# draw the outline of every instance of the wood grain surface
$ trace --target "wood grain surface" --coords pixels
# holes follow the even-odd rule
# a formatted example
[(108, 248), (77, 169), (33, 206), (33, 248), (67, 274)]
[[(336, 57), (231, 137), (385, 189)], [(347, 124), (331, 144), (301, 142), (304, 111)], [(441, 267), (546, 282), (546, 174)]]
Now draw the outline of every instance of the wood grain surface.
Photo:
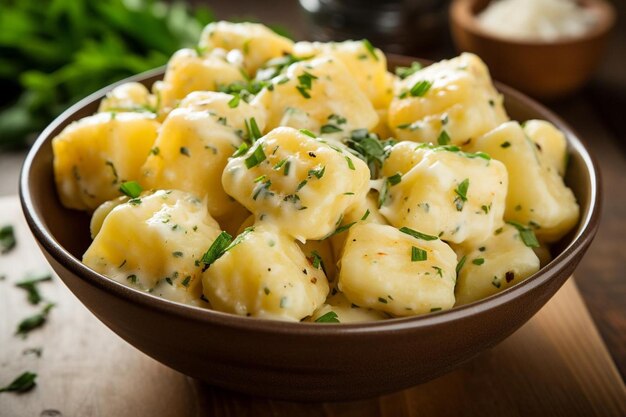
[[(154, 361), (120, 339), (87, 311), (57, 277), (38, 286), (44, 298), (57, 304), (43, 328), (35, 330), (25, 338), (15, 336), (15, 329), (20, 320), (42, 308), (28, 304), (25, 291), (13, 285), (25, 276), (50, 271), (25, 224), (16, 197), (0, 198), (0, 225), (14, 224), (19, 244), (14, 251), (0, 258), (0, 274), (6, 277), (0, 284), (0, 386), (7, 384), (16, 376), (27, 370), (38, 373), (37, 385), (32, 391), (22, 394), (0, 393), (0, 417), (62, 416), (90, 417), (129, 416), (137, 417), (272, 416), (490, 416), (622, 416), (626, 415), (626, 389), (583, 303), (574, 281), (570, 279), (551, 301), (528, 323), (504, 342), (453, 372), (428, 383), (398, 393), (356, 402), (302, 404), (254, 398), (212, 387), (191, 379)], [(25, 351), (32, 348), (42, 348), (41, 357)]]

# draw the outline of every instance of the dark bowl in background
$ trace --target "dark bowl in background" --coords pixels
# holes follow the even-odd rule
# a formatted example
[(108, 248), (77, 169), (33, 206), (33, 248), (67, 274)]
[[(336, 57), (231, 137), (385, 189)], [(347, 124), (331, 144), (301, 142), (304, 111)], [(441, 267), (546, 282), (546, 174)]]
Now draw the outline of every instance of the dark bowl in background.
[[(57, 196), (53, 178), (51, 141), (68, 123), (95, 112), (100, 100), (113, 86), (108, 87), (84, 99), (57, 118), (39, 137), (29, 153), (22, 170), (20, 184), (20, 197), (26, 220), (49, 263), (69, 288), (90, 311), (123, 339), (154, 359), (183, 373), (218, 386), (250, 394), (284, 399), (310, 401), (359, 399), (399, 390), (430, 380), (451, 370), (507, 337), (533, 316), (554, 294), (572, 273), (591, 242), (598, 226), (600, 207), (600, 179), (596, 163), (575, 133), (559, 118), (536, 102), (505, 86), (497, 84), (497, 88), (504, 94), (506, 108), (513, 119), (522, 120), (541, 118), (552, 122), (566, 134), (571, 158), (565, 181), (573, 189), (582, 210), (578, 226), (554, 248), (554, 260), (528, 279), (498, 294), (477, 302), (450, 310), (417, 317), (358, 324), (321, 325), (310, 323), (293, 323), (247, 318), (175, 303), (128, 287), (100, 275), (81, 263), (82, 254), (90, 243), (87, 214), (63, 208)], [(130, 78), (149, 85), (163, 76), (163, 68)], [(390, 67), (409, 64), (413, 59), (389, 55)]]

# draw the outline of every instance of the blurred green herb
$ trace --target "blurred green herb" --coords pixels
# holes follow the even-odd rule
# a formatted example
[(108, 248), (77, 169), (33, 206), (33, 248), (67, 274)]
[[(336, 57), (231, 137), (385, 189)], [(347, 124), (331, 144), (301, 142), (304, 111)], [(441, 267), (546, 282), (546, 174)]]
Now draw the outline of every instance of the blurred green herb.
[(131, 75), (165, 64), (171, 54), (181, 47), (196, 45), (204, 25), (215, 19), (207, 8), (196, 7), (193, 12), (183, 3), (177, 2), (170, 4), (154, 0), (0, 0), (0, 89), (3, 93), (0, 99), (0, 149), (16, 148), (26, 145), (31, 137), (71, 104), (104, 86)]
[(35, 379), (36, 381), (37, 374), (27, 371), (22, 374), (5, 387), (0, 387), (0, 392), (24, 392), (28, 391), (33, 388), (36, 384)]
[(29, 303), (37, 305), (42, 299), (37, 287), (37, 284), (47, 281), (51, 281), (52, 278), (50, 274), (46, 274), (41, 276), (32, 278), (28, 278), (15, 284), (19, 288), (21, 288), (27, 291)]
[[(13, 227), (12, 225), (6, 225), (0, 228), (0, 254), (5, 254), (12, 250), (16, 245), (16, 240)], [(0, 63), (1, 66), (1, 60)]]

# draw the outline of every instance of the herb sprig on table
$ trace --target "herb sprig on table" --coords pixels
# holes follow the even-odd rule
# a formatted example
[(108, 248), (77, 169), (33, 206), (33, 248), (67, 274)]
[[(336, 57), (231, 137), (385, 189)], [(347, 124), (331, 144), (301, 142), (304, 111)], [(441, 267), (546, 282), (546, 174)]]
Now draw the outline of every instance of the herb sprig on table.
[(0, 88), (3, 93), (0, 99), (0, 149), (14, 148), (27, 145), (27, 138), (40, 130), (69, 105), (104, 86), (131, 75), (165, 64), (173, 52), (182, 47), (196, 45), (203, 27), (215, 19), (207, 8), (196, 7), (193, 12), (181, 2), (169, 3), (152, 0), (102, 0), (98, 1), (80, 0), (8, 0), (3, 2), (0, 17)]

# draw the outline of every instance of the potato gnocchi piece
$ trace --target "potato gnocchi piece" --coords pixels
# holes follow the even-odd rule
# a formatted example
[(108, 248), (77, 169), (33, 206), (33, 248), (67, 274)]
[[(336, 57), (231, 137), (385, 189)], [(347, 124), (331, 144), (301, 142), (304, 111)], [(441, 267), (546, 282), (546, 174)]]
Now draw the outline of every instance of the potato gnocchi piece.
[(236, 82), (245, 82), (244, 77), (239, 67), (227, 61), (226, 57), (218, 51), (205, 55), (199, 56), (197, 51), (190, 49), (181, 49), (174, 54), (168, 62), (163, 81), (154, 85), (155, 95), (159, 96), (161, 105), (160, 111), (162, 116), (166, 115), (179, 104), (180, 100), (195, 91), (217, 91), (220, 87)]
[(344, 213), (356, 203), (363, 199), (369, 188), (369, 170), (364, 162), (346, 151), (339, 145), (334, 145), (292, 128), (282, 127), (273, 130), (255, 142), (245, 154), (231, 159), (224, 170), (222, 181), (225, 191), (259, 218), (273, 223), (282, 230), (301, 241), (321, 239), (333, 232), (339, 224)]
[(293, 48), (293, 42), (287, 38), (279, 35), (264, 25), (246, 22), (242, 23), (234, 23), (223, 21), (207, 24), (203, 31), (199, 44), (200, 48), (209, 51), (219, 48), (239, 54), (243, 68), (247, 71), (248, 75), (253, 76), (259, 67), (267, 61), (291, 52)]
[(389, 107), (388, 122), (398, 139), (425, 142), (445, 144), (449, 143), (460, 145), (485, 133), (508, 120), (503, 104), (503, 98), (494, 88), (486, 65), (475, 54), (463, 53), (458, 57), (433, 64), (397, 82), (395, 86), (394, 97)]
[(566, 186), (556, 170), (552, 169), (537, 154), (537, 150), (533, 142), (525, 134), (518, 122), (508, 122), (498, 127), (469, 145), (467, 150), (486, 152), (506, 166), (509, 177), (509, 183), (504, 216), (506, 220), (513, 220), (533, 227), (537, 236), (544, 242), (553, 242), (558, 240), (576, 225), (579, 215), (579, 207), (571, 190)]
[(460, 267), (455, 292), (457, 305), (465, 304), (482, 299), (501, 291), (524, 280), (539, 270), (540, 264), (539, 260), (531, 248), (527, 247), (522, 240), (517, 229), (510, 225), (506, 224), (490, 237), (479, 245), (468, 250), (459, 249), (458, 254), (460, 260)]
[(108, 215), (113, 209), (121, 204), (128, 202), (129, 197), (125, 196), (120, 196), (118, 198), (104, 202), (96, 209), (92, 215), (90, 223), (90, 231), (91, 239), (93, 240), (99, 232), (105, 219)]
[(546, 166), (557, 171), (562, 178), (565, 174), (567, 161), (567, 142), (564, 134), (551, 123), (543, 120), (528, 120), (523, 125), (523, 131), (535, 144), (537, 148), (537, 153), (540, 157)]
[(342, 62), (353, 77), (360, 89), (364, 93), (375, 108), (380, 109), (387, 108), (393, 97), (393, 79), (387, 71), (387, 61), (385, 55), (378, 49), (373, 47), (369, 41), (362, 40), (358, 41), (349, 40), (342, 42), (298, 42), (294, 45), (293, 54), (300, 58), (324, 55), (333, 57)]
[(245, 215), (245, 210), (224, 191), (221, 182), (222, 173), (231, 155), (241, 145), (243, 133), (249, 120), (254, 119), (259, 129), (264, 129), (265, 117), (264, 110), (252, 106), (242, 101), (232, 109), (228, 104), (233, 95), (215, 92), (198, 92), (191, 94), (181, 102), (181, 106), (171, 112), (164, 122), (150, 155), (142, 168), (142, 179), (146, 186), (155, 189), (169, 189), (174, 188), (190, 192), (201, 198), (207, 198), (210, 215), (217, 218), (237, 213)]
[(272, 79), (272, 87), (263, 89), (252, 102), (265, 107), (268, 112), (268, 130), (280, 126), (287, 126), (325, 133), (339, 130), (346, 132), (361, 128), (371, 129), (378, 124), (378, 115), (364, 93), (359, 88), (352, 75), (337, 58), (322, 56), (313, 60), (297, 62), (290, 65), (284, 73)]
[(119, 188), (122, 182), (139, 178), (141, 165), (144, 163), (157, 136), (157, 131), (160, 125), (150, 113), (110, 113), (106, 112), (86, 117), (67, 126), (52, 142), (54, 157), (53, 163), (55, 180), (60, 200), (65, 207), (80, 210), (93, 211), (101, 204), (120, 195)]
[(447, 244), (433, 236), (414, 237), (391, 226), (369, 223), (356, 225), (350, 229), (344, 250), (340, 261), (339, 288), (351, 302), (361, 307), (371, 308), (397, 316), (411, 316), (451, 308), (455, 303), (454, 290), (455, 280), (456, 254)]
[(201, 259), (208, 246), (220, 233), (219, 225), (208, 213), (206, 205), (191, 194), (180, 191), (170, 191), (160, 190), (150, 194), (145, 194), (140, 197), (118, 205), (107, 214), (98, 233), (83, 257), (83, 263), (98, 272), (120, 283), (175, 301), (197, 305), (205, 305), (200, 299), (202, 290), (201, 281)]
[(370, 308), (362, 308), (350, 302), (343, 293), (338, 292), (334, 295), (330, 296), (322, 306), (317, 309), (307, 321), (322, 323), (357, 323), (382, 320), (388, 318), (386, 314)]
[[(380, 213), (378, 206), (378, 199), (375, 192), (370, 191), (364, 200), (362, 200), (345, 214), (339, 226), (345, 228), (352, 224), (372, 223), (386, 225), (388, 223), (384, 216)], [(344, 247), (347, 236), (347, 233), (338, 233), (329, 238), (335, 258), (335, 259), (339, 259)]]
[(145, 112), (156, 113), (158, 105), (157, 100), (143, 84), (136, 82), (129, 82), (120, 85), (111, 90), (100, 103), (98, 112)]
[[(437, 236), (444, 240), (455, 243), (470, 242), (479, 242), (486, 239), (502, 223), (508, 180), (505, 166), (497, 160), (489, 159), (485, 154), (468, 154), (460, 151), (455, 147), (434, 147), (426, 145), (414, 145), (412, 150), (405, 144), (400, 143), (394, 146), (383, 167), (384, 180), (381, 195), (382, 206), (380, 212), (391, 224), (397, 227), (405, 226)], [(415, 164), (410, 170), (403, 173), (413, 160)]]
[(267, 224), (256, 224), (253, 228), (241, 235), (239, 243), (226, 252), (205, 271), (202, 279), (205, 296), (216, 310), (247, 316), (292, 321), (298, 321), (310, 315), (323, 304), (329, 290), (328, 282), (322, 270), (314, 268), (292, 238)]

